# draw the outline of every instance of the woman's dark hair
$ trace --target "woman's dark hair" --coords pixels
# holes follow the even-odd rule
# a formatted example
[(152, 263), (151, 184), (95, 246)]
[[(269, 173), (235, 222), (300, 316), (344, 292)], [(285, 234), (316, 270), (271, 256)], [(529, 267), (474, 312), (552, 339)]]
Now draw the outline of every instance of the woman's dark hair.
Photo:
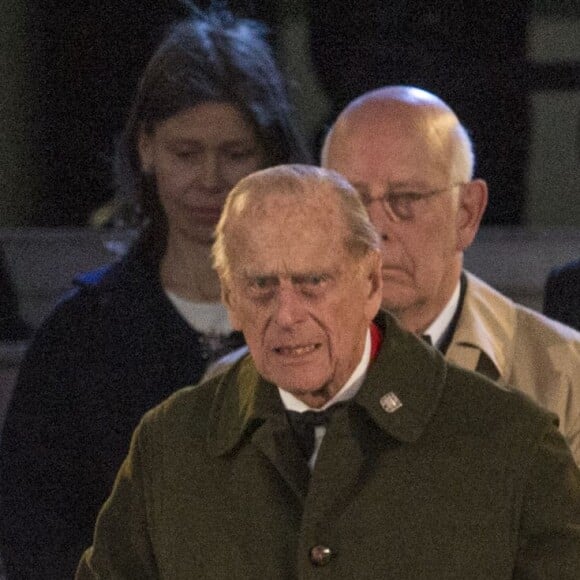
[(180, 22), (172, 28), (149, 62), (141, 78), (128, 120), (117, 147), (115, 170), (116, 185), (121, 199), (132, 200), (134, 204), (133, 226), (138, 226), (148, 241), (163, 251), (167, 233), (166, 218), (158, 198), (153, 176), (144, 174), (141, 169), (137, 146), (140, 130), (152, 131), (157, 124), (189, 108), (205, 102), (227, 102), (238, 108), (254, 127), (266, 154), (265, 166), (295, 162), (309, 162), (309, 154), (292, 120), (293, 112), (288, 99), (285, 83), (275, 63), (271, 48), (266, 39), (267, 29), (256, 20), (235, 18), (226, 8), (218, 7), (205, 12), (197, 11), (195, 16)]

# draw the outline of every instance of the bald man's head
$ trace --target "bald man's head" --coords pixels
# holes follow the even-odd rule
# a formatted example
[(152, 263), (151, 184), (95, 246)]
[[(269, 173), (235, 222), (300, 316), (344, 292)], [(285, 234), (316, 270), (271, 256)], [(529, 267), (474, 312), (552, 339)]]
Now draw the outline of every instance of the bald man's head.
[(431, 141), (431, 149), (439, 144), (439, 150), (448, 157), (446, 162), (451, 164), (456, 179), (468, 180), (472, 178), (474, 167), (474, 159), (472, 143), (466, 131), (453, 111), (444, 101), (435, 95), (419, 88), (408, 86), (387, 86), (368, 92), (354, 100), (342, 111), (326, 136), (321, 153), (321, 166), (330, 167), (328, 159), (334, 141), (348, 139), (350, 130), (376, 132), (393, 128), (411, 134), (423, 135)]
[(483, 180), (472, 180), (473, 156), (471, 143), (465, 130), (451, 108), (435, 95), (415, 87), (391, 86), (366, 93), (349, 104), (339, 116), (327, 136), (322, 151), (322, 165), (343, 174), (358, 191), (383, 242), (383, 306), (397, 315), (405, 328), (419, 332), (433, 321), (448, 302), (458, 284), (462, 266), (463, 251), (474, 240), (487, 200), (487, 188)]

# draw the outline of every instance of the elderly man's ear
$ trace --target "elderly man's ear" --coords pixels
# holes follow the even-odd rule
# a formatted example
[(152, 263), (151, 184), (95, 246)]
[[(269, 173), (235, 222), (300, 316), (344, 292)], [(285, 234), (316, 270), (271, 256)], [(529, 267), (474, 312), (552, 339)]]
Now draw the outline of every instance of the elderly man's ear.
[(382, 257), (380, 251), (374, 250), (367, 255), (368, 263), (367, 275), (368, 277), (368, 292), (366, 313), (370, 322), (376, 315), (381, 305), (382, 299), (383, 282), (382, 275)]
[(459, 202), (459, 206), (456, 219), (457, 239), (457, 251), (463, 251), (471, 245), (476, 235), (488, 201), (488, 190), (486, 182), (481, 179), (474, 179), (461, 187)]

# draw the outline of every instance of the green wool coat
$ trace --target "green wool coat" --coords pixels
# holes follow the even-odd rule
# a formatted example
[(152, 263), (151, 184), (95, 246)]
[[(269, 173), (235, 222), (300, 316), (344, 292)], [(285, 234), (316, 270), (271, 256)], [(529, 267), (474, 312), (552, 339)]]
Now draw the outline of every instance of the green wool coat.
[(99, 515), (93, 545), (84, 555), (77, 572), (77, 579), (287, 579), (503, 580), (514, 579), (578, 580), (580, 576), (580, 474), (556, 425), (555, 417), (539, 409), (525, 397), (497, 387), (482, 377), (446, 363), (440, 355), (383, 315), (384, 342), (359, 392), (350, 404), (332, 416), (312, 477), (295, 444), (277, 389), (258, 375), (250, 357), (244, 358), (225, 374), (197, 387), (182, 390), (145, 416), (134, 435), (128, 457), (121, 468), (112, 494)]

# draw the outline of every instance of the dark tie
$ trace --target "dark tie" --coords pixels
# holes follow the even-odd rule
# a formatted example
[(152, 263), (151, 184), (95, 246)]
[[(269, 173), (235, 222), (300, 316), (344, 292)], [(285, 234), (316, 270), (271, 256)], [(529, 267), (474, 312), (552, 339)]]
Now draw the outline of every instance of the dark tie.
[(432, 341), (430, 336), (428, 335), (421, 335), (421, 339), (427, 344), (431, 346), (432, 346)]
[(339, 403), (319, 412), (311, 411), (299, 412), (291, 411), (287, 411), (288, 418), (294, 432), (297, 443), (307, 461), (311, 458), (314, 450), (315, 440), (315, 427), (320, 426), (327, 426), (334, 411), (344, 405)]

